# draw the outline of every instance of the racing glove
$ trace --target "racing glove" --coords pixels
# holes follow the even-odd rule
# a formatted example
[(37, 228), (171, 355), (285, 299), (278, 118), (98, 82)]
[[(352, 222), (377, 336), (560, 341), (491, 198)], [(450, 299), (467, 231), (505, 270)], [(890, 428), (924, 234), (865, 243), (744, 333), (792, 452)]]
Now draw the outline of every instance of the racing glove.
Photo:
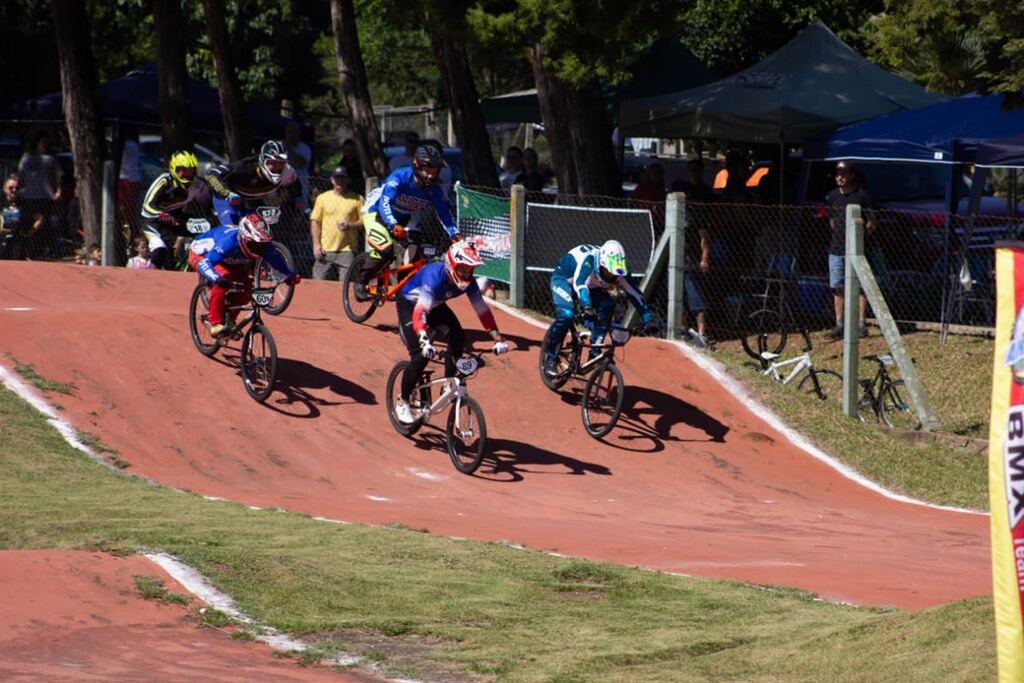
[(391, 229), (392, 234), (394, 238), (398, 239), (402, 239), (406, 237), (407, 232), (405, 227), (399, 223), (396, 223)]
[(426, 331), (419, 332), (419, 344), (422, 356), (428, 360), (433, 359), (437, 356), (437, 351), (433, 346)]
[(509, 351), (509, 345), (504, 339), (500, 339), (494, 343), (493, 352), (497, 355), (503, 355)]
[(233, 283), (229, 278), (222, 276), (213, 282), (213, 286), (219, 287), (228, 290), (232, 289)]

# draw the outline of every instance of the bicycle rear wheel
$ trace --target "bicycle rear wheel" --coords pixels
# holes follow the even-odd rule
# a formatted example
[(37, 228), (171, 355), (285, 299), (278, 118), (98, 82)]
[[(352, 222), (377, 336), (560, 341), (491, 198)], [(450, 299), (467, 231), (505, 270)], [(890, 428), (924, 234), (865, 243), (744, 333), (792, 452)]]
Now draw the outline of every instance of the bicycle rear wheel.
[(606, 361), (588, 378), (583, 392), (582, 405), (582, 417), (584, 426), (588, 434), (595, 438), (601, 438), (613, 429), (621, 413), (624, 396), (624, 383), (621, 373), (613, 363)]
[[(343, 307), (347, 317), (353, 322), (362, 323), (369, 319), (377, 308), (376, 296), (366, 301), (360, 301), (356, 296), (356, 286), (359, 281), (359, 274), (367, 260), (371, 258), (369, 254), (363, 253), (356, 257), (346, 272), (342, 286), (342, 297)], [(366, 288), (375, 294), (375, 290), (378, 285), (378, 280), (374, 279)]]
[(882, 389), (880, 401), (880, 413), (883, 421), (889, 428), (912, 430), (919, 428), (920, 424), (915, 411), (911, 407), (909, 400), (909, 393), (903, 380), (895, 380), (887, 383)]
[[(401, 378), (410, 361), (401, 361), (392, 368), (387, 381), (386, 388), (385, 406), (389, 420), (396, 431), (403, 436), (411, 436), (417, 432), (424, 423), (425, 419), (421, 417), (412, 423), (405, 423), (400, 421), (395, 412), (395, 403), (400, 395)], [(410, 400), (410, 407), (416, 412), (422, 412), (431, 405), (431, 388), (427, 386), (420, 386), (414, 390)], [(420, 379), (422, 384), (422, 375)]]
[(189, 325), (192, 340), (201, 354), (207, 357), (211, 357), (217, 352), (219, 345), (217, 341), (209, 332), (208, 311), (208, 288), (206, 284), (201, 282), (194, 287), (189, 306)]
[(744, 321), (744, 330), (741, 343), (746, 353), (759, 361), (763, 359), (762, 353), (766, 352), (777, 354), (781, 353), (786, 344), (787, 338), (787, 332), (778, 313), (769, 309), (759, 309), (749, 314)]
[(240, 355), (241, 374), (246, 391), (254, 400), (262, 402), (271, 394), (276, 377), (278, 356), (274, 340), (269, 330), (261, 323), (255, 323), (246, 333), (242, 341)]
[[(272, 287), (276, 286), (273, 302), (270, 306), (266, 306), (263, 310), (270, 315), (278, 315), (284, 312), (290, 304), (294, 293), (294, 287), (290, 284), (283, 283), (284, 278), (283, 274), (273, 268), (267, 260), (259, 258), (255, 266), (255, 284), (256, 288)], [(289, 249), (279, 242), (274, 241), (273, 245), (291, 271), (296, 272), (294, 259)]]
[(485, 452), (487, 437), (485, 420), (482, 410), (475, 400), (465, 395), (461, 400), (453, 404), (449, 412), (446, 428), (446, 443), (449, 456), (456, 469), (465, 474), (472, 474), (480, 465)]
[(580, 348), (572, 334), (572, 330), (567, 330), (558, 347), (554, 366), (557, 371), (557, 375), (551, 376), (546, 373), (546, 350), (549, 344), (551, 332), (549, 328), (545, 335), (539, 353), (539, 371), (543, 384), (552, 391), (557, 391), (568, 381), (578, 364), (580, 353)]
[(801, 393), (817, 395), (818, 399), (825, 400), (833, 399), (842, 401), (843, 376), (838, 373), (830, 370), (818, 369), (813, 369), (799, 382), (798, 389)]

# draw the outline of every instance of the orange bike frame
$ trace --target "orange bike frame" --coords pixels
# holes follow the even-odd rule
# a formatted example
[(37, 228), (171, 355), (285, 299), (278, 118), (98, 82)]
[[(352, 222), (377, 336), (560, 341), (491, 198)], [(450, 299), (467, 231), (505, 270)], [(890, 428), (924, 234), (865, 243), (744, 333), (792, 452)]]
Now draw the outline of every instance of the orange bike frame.
[(381, 281), (388, 282), (393, 274), (397, 275), (399, 279), (397, 283), (387, 288), (383, 294), (383, 299), (388, 301), (393, 300), (398, 293), (405, 285), (428, 261), (424, 258), (420, 258), (413, 262), (395, 267), (387, 266), (382, 272), (377, 275), (378, 282)]

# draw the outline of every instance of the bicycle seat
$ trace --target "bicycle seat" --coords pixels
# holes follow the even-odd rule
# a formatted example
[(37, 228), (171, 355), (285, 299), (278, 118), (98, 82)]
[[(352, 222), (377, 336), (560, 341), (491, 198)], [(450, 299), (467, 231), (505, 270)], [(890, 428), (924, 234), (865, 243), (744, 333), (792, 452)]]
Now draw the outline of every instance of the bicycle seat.
[(874, 361), (883, 365), (888, 366), (892, 365), (895, 361), (891, 354), (873, 354), (864, 356), (864, 359)]

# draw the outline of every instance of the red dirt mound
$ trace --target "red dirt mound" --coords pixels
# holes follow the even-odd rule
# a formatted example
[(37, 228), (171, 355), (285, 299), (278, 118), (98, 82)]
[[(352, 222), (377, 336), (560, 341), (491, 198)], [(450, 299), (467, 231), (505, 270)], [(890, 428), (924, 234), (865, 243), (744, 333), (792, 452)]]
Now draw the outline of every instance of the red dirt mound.
[[(278, 388), (264, 406), (249, 400), (238, 376), (235, 350), (222, 351), (214, 361), (201, 356), (190, 343), (186, 313), (195, 275), (49, 264), (5, 263), (0, 288), (0, 348), (50, 379), (75, 383), (75, 397), (59, 397), (68, 419), (78, 428), (97, 433), (139, 472), (170, 485), (259, 506), (278, 506), (326, 517), (379, 524), (397, 522), (443, 534), (484, 539), (506, 539), (541, 549), (669, 571), (801, 587), (838, 601), (907, 607), (927, 606), (989, 592), (987, 518), (896, 502), (863, 488), (791, 444), (668, 343), (640, 339), (630, 343), (621, 367), (628, 386), (624, 419), (603, 444), (588, 437), (581, 427), (577, 388), (551, 393), (537, 379), (536, 357), (543, 330), (498, 312), (499, 325), (512, 341), (513, 353), (491, 360), (469, 386), (486, 413), (492, 454), (473, 478), (454, 471), (435, 430), (426, 429), (414, 441), (400, 437), (390, 428), (383, 405), (386, 374), (405, 355), (394, 331), (395, 309), (389, 304), (365, 325), (353, 325), (342, 314), (338, 283), (302, 282), (286, 315), (268, 320), (281, 356)], [(480, 329), (468, 305), (459, 300), (454, 308), (467, 328)], [(482, 332), (469, 332), (480, 348), (489, 347)]]

